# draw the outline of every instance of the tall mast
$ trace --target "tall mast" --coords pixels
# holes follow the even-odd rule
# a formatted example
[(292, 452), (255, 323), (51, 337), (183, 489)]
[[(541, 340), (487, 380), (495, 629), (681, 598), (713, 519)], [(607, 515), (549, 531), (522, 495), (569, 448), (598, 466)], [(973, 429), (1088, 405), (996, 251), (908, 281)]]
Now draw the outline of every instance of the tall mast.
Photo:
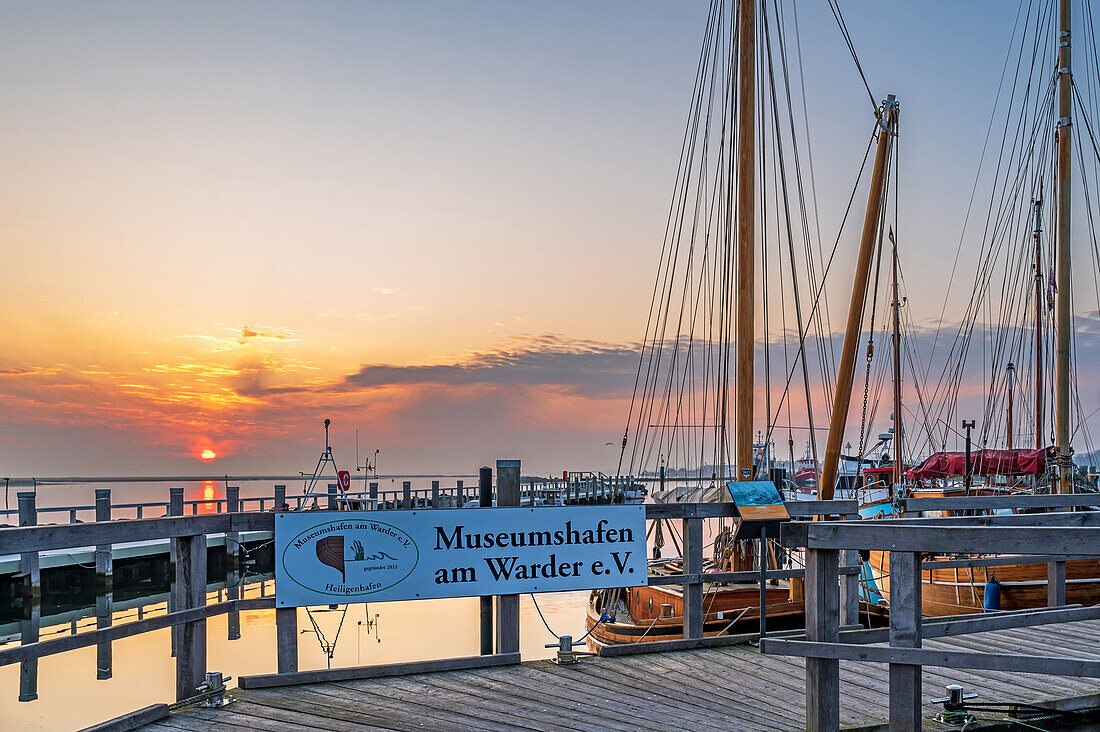
[(891, 230), (892, 257), (893, 329), (893, 403), (894, 407), (893, 422), (894, 463), (893, 476), (893, 482), (894, 486), (900, 486), (903, 476), (904, 469), (902, 455), (902, 446), (903, 436), (901, 371), (900, 342), (900, 302), (898, 288), (898, 260), (896, 240)]
[(1070, 431), (1069, 426), (1070, 392), (1071, 296), (1071, 268), (1070, 235), (1072, 109), (1071, 86), (1071, 0), (1060, 0), (1060, 27), (1058, 49), (1058, 111), (1057, 198), (1058, 213), (1056, 250), (1057, 268), (1055, 374), (1055, 438), (1058, 466), (1058, 493), (1072, 493)]
[(754, 279), (755, 213), (755, 55), (755, 0), (739, 0), (739, 120), (737, 162), (737, 287), (736, 320), (736, 381), (737, 395), (736, 448), (735, 457), (738, 479), (752, 479), (753, 463), (754, 369), (754, 309), (755, 287)]
[(899, 115), (899, 109), (894, 95), (890, 95), (880, 115), (876, 155), (874, 164), (846, 327), (840, 366), (836, 383), (825, 457), (818, 494), (821, 500), (831, 500), (833, 497), (840, 452), (853, 388), (856, 349), (859, 338), (871, 262), (879, 224), (886, 181), (885, 170)]
[(1007, 414), (1006, 421), (1007, 449), (1012, 450), (1014, 446), (1013, 443), (1013, 435), (1014, 427), (1013, 422), (1014, 378), (1015, 367), (1013, 363), (1009, 362), (1007, 366)]
[(1034, 268), (1035, 272), (1034, 315), (1035, 319), (1034, 340), (1035, 375), (1035, 449), (1044, 448), (1044, 371), (1044, 348), (1043, 283), (1044, 277), (1041, 253), (1041, 220), (1042, 200), (1038, 197), (1034, 202)]

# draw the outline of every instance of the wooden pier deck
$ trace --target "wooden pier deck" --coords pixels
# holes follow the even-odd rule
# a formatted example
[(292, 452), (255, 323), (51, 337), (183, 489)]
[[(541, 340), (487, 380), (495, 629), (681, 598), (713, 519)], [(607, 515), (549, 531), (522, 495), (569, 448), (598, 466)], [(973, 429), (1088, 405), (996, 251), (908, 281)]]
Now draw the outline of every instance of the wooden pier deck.
[[(221, 709), (186, 709), (141, 729), (162, 732), (208, 729), (240, 730), (428, 730), (511, 729), (552, 730), (796, 730), (805, 728), (805, 660), (798, 658), (761, 655), (749, 645), (607, 658), (586, 658), (577, 666), (559, 667), (546, 660), (502, 667), (233, 691), (239, 700)], [(1100, 706), (1100, 680), (1065, 677), (924, 667), (924, 729), (950, 729), (933, 721), (940, 708), (929, 701), (954, 682), (978, 694), (977, 702), (1047, 702), (1078, 698), (1078, 706)], [(926, 641), (926, 648), (1060, 655), (1100, 659), (1100, 620), (984, 633)], [(841, 720), (846, 727), (873, 727), (885, 724), (888, 708), (887, 668), (881, 664), (841, 662)]]

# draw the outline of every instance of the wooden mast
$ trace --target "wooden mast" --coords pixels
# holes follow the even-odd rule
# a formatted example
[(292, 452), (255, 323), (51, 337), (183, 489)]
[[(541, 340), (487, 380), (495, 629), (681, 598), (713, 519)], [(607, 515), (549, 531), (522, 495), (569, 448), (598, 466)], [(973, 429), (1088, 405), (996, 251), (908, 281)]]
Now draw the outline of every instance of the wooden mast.
[(1035, 449), (1044, 448), (1044, 397), (1043, 393), (1044, 385), (1043, 326), (1044, 322), (1043, 309), (1043, 268), (1041, 254), (1041, 220), (1042, 200), (1038, 197), (1034, 203), (1034, 261), (1035, 277), (1034, 310), (1035, 324), (1034, 337), (1035, 379)]
[(739, 0), (739, 119), (737, 161), (737, 291), (736, 314), (736, 373), (737, 407), (735, 462), (739, 481), (753, 478), (754, 358), (754, 316), (755, 176), (755, 0)]
[(1070, 430), (1069, 425), (1070, 391), (1071, 297), (1071, 268), (1070, 235), (1072, 109), (1071, 86), (1071, 0), (1060, 0), (1060, 29), (1058, 43), (1058, 102), (1057, 203), (1058, 209), (1056, 249), (1057, 271), (1055, 368), (1055, 439), (1059, 493), (1072, 493)]
[(855, 358), (868, 282), (868, 278), (881, 211), (886, 181), (885, 171), (899, 115), (898, 105), (894, 96), (890, 94), (880, 115), (876, 155), (870, 187), (847, 322), (839, 372), (836, 383), (825, 457), (818, 493), (820, 501), (833, 499), (840, 451), (850, 403), (854, 377)]
[(896, 241), (892, 234), (891, 238), (892, 250), (892, 258), (893, 330), (893, 427), (894, 457), (893, 484), (899, 487), (903, 478), (904, 466), (902, 455), (903, 430), (902, 407), (902, 390), (901, 381), (902, 375), (900, 349), (901, 345), (900, 332), (900, 302), (898, 288), (898, 258)]

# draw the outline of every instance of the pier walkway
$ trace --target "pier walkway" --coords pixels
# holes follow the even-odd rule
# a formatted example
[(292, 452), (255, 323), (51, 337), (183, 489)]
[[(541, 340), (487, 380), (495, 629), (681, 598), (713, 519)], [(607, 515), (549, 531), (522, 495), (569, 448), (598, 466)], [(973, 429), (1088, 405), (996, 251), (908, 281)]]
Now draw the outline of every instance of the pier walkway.
[[(214, 729), (233, 730), (417, 730), (520, 729), (543, 730), (796, 730), (805, 729), (805, 663), (804, 659), (759, 654), (753, 646), (730, 647), (584, 659), (578, 665), (560, 668), (548, 660), (480, 669), (233, 691), (238, 700), (221, 709), (186, 709), (140, 729), (162, 732)], [(955, 729), (933, 721), (941, 706), (930, 703), (949, 684), (959, 684), (984, 703), (1038, 703), (1064, 709), (1100, 706), (1100, 680), (1045, 675), (924, 667), (923, 729)], [(1044, 655), (1053, 653), (1100, 660), (1100, 620), (981, 633), (925, 641), (924, 648)], [(874, 727), (885, 724), (888, 714), (887, 667), (881, 664), (842, 661), (840, 686), (841, 722), (846, 727)]]

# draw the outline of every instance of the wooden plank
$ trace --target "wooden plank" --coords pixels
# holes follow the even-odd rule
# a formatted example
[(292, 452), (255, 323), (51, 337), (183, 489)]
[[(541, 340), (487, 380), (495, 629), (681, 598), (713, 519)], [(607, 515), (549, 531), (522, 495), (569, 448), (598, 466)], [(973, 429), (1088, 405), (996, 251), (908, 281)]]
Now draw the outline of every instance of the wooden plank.
[(994, 509), (1017, 508), (1084, 507), (1100, 506), (1100, 494), (1070, 494), (1018, 495), (953, 497), (907, 498), (899, 501), (906, 512), (934, 511), (989, 510)]
[(272, 674), (244, 676), (237, 679), (241, 689), (253, 689), (358, 679), (369, 679), (420, 673), (431, 671), (445, 671), (517, 664), (520, 660), (518, 652), (488, 656), (474, 656), (437, 660), (363, 666)]
[(225, 613), (235, 608), (239, 611), (270, 609), (274, 606), (274, 598), (252, 598), (219, 603), (160, 616), (155, 616), (98, 630), (53, 638), (24, 646), (13, 647), (0, 650), (0, 666), (78, 649), (106, 641), (113, 641)]
[[(1100, 607), (1082, 608), (1078, 606), (1067, 606), (1059, 608), (1015, 611), (1001, 613), (975, 614), (924, 619), (921, 631), (923, 638), (928, 639), (947, 637), (963, 634), (989, 632), (1014, 628), (1037, 627), (1047, 625), (1100, 618)], [(840, 641), (847, 643), (875, 643), (889, 641), (889, 628), (874, 628), (876, 629), (840, 630)]]
[(1066, 563), (1064, 559), (1048, 562), (1047, 567), (1047, 605), (1053, 607), (1065, 605), (1066, 601)]
[[(919, 648), (921, 644), (922, 611), (920, 553), (891, 551), (889, 555), (890, 567), (890, 593), (889, 640), (890, 648)], [(922, 676), (920, 665), (891, 663), (889, 667), (889, 716), (890, 728), (899, 732), (919, 732), (921, 725), (922, 687)]]
[(711, 648), (741, 645), (757, 639), (759, 633), (748, 633), (746, 634), (709, 636), (689, 639), (676, 639), (624, 644), (606, 645), (600, 645), (597, 650), (600, 656), (610, 658), (706, 648)]
[(167, 704), (154, 704), (86, 728), (81, 732), (128, 732), (141, 726), (168, 716), (169, 712)]
[[(833, 643), (838, 639), (839, 627), (839, 591), (836, 576), (839, 559), (838, 551), (809, 548), (805, 554), (806, 580), (805, 595), (806, 635), (810, 642)], [(839, 728), (839, 665), (836, 660), (814, 657), (806, 660), (806, 726), (810, 732), (833, 730)], [(771, 640), (761, 639), (761, 649), (771, 648)]]
[[(41, 616), (41, 589), (39, 556), (37, 550), (27, 548), (20, 554), (20, 572), (23, 576), (23, 600), (29, 606), (24, 609), (24, 617), (20, 624), (20, 645), (25, 646), (36, 644), (39, 640), (39, 628)], [(36, 658), (21, 661), (19, 680), (19, 702), (35, 701), (38, 697), (38, 662)], [(37, 522), (36, 497), (34, 492), (21, 492), (17, 494), (19, 523), (21, 528), (15, 530), (24, 531), (32, 530)]]
[[(109, 628), (112, 622), (113, 588), (113, 568), (111, 544), (96, 545), (95, 555), (96, 577), (95, 583), (96, 595), (95, 609), (98, 629)], [(97, 643), (97, 679), (102, 680), (112, 678), (112, 646), (110, 641)], [(111, 521), (111, 489), (95, 489), (95, 521)]]
[(253, 703), (265, 711), (256, 711), (273, 719), (298, 719), (305, 713), (321, 715), (336, 729), (353, 732), (365, 725), (405, 732), (415, 732), (423, 729), (422, 721), (403, 720), (386, 708), (384, 703), (368, 705), (343, 701), (328, 694), (319, 693), (307, 687), (289, 687), (276, 690), (260, 690), (235, 693), (241, 701)]
[(242, 512), (234, 514), (215, 514), (119, 520), (109, 522), (0, 528), (0, 554), (14, 554), (32, 550), (41, 551), (117, 543), (181, 537), (190, 535), (253, 531), (274, 531), (274, 512)]
[(899, 648), (778, 639), (766, 639), (767, 653), (825, 659), (843, 659), (876, 663), (899, 663), (915, 665), (944, 666), (958, 668), (1013, 671), (1094, 678), (1100, 678), (1100, 660), (1084, 660), (1079, 658), (1043, 656), (1024, 656), (1009, 654), (956, 652), (935, 649)]
[(809, 547), (824, 549), (865, 549), (888, 546), (892, 551), (935, 551), (945, 553), (1009, 553), (1082, 554), (1100, 554), (1100, 525), (1092, 527), (1036, 526), (1002, 526), (966, 527), (967, 531), (960, 531), (957, 526), (934, 526), (890, 525), (886, 522), (864, 521), (858, 524), (842, 522), (817, 522), (806, 525), (806, 536)]

